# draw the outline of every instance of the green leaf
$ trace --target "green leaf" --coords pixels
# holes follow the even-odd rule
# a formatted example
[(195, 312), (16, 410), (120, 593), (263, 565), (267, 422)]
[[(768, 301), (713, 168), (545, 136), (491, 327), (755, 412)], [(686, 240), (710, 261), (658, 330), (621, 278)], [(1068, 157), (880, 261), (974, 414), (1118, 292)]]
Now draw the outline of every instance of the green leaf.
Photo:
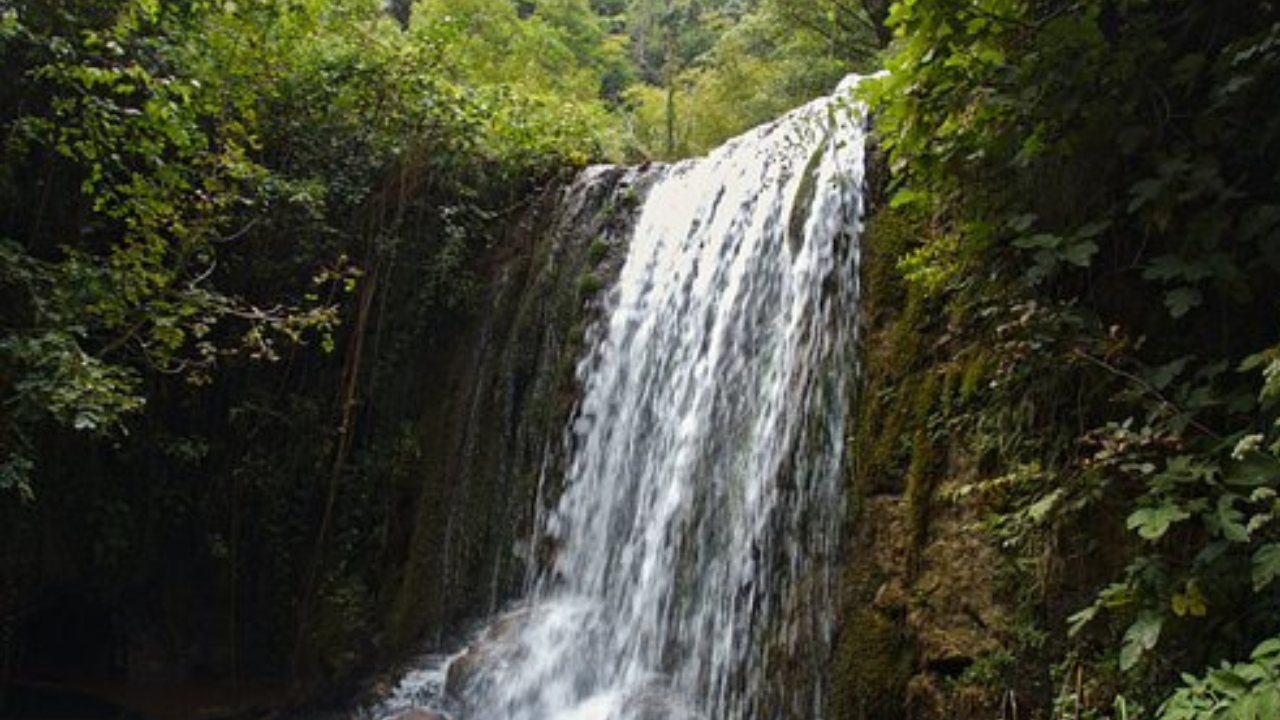
[(1280, 657), (1280, 637), (1275, 638), (1271, 638), (1257, 645), (1252, 652), (1250, 657), (1255, 660), (1271, 656), (1275, 656)]
[(1280, 687), (1274, 680), (1262, 687), (1256, 688), (1250, 697), (1252, 702), (1254, 717), (1258, 720), (1273, 720), (1280, 717)]
[(1189, 261), (1179, 254), (1166, 254), (1155, 257), (1143, 271), (1142, 275), (1144, 279), (1161, 281), (1182, 280), (1193, 283), (1210, 277), (1213, 273), (1212, 267), (1201, 259)]
[(1171, 599), (1171, 606), (1176, 616), (1183, 617), (1189, 615), (1195, 617), (1204, 617), (1207, 612), (1207, 604), (1196, 580), (1191, 580), (1186, 584), (1184, 593), (1175, 593)]
[(1173, 318), (1180, 318), (1187, 314), (1190, 310), (1200, 306), (1203, 302), (1203, 295), (1198, 289), (1190, 287), (1179, 287), (1167, 293), (1164, 300), (1164, 304)]
[(1095, 604), (1088, 607), (1068, 617), (1068, 635), (1072, 637), (1076, 636), (1087, 624), (1097, 617), (1101, 609), (1099, 605)]
[(1049, 515), (1057, 505), (1063, 496), (1063, 490), (1059, 488), (1050, 493), (1040, 500), (1035, 503), (1026, 510), (1027, 517), (1036, 524), (1041, 524)]
[(890, 201), (890, 207), (897, 208), (920, 204), (928, 199), (928, 194), (923, 191), (907, 188), (896, 191)]
[(1262, 665), (1255, 663), (1236, 663), (1233, 669), (1242, 679), (1252, 684), (1264, 681), (1268, 679), (1268, 674), (1266, 670)]
[(1231, 544), (1222, 540), (1215, 540), (1206, 544), (1196, 555), (1193, 562), (1197, 568), (1205, 568), (1213, 565), (1230, 549)]
[(1146, 653), (1153, 649), (1158, 642), (1164, 620), (1163, 616), (1150, 610), (1140, 614), (1127, 630), (1123, 638), (1119, 661), (1121, 670), (1126, 671), (1132, 669)]
[(32, 460), (24, 455), (17, 454), (0, 463), (0, 492), (14, 492), (25, 500), (34, 499), (31, 483), (31, 476), (34, 469), (34, 464)]
[(1241, 240), (1251, 241), (1260, 238), (1273, 231), (1276, 226), (1280, 224), (1280, 206), (1274, 205), (1262, 205), (1245, 211), (1242, 217), (1240, 231)]
[(1169, 527), (1173, 524), (1189, 518), (1190, 514), (1180, 507), (1170, 503), (1153, 507), (1142, 508), (1134, 512), (1127, 518), (1126, 525), (1130, 530), (1137, 530), (1138, 534), (1146, 540), (1153, 541), (1160, 539), (1167, 531)]
[(1096, 238), (1108, 229), (1111, 225), (1111, 220), (1097, 220), (1087, 223), (1076, 230), (1074, 237), (1081, 239)]
[(1023, 249), (1044, 249), (1055, 250), (1059, 248), (1063, 242), (1063, 238), (1058, 235), (1047, 233), (1039, 233), (1029, 236), (1025, 236), (1017, 238), (1013, 241), (1013, 246)]
[(1188, 363), (1193, 358), (1185, 356), (1156, 367), (1144, 375), (1149, 384), (1157, 390), (1164, 390), (1184, 371)]
[(1130, 582), (1118, 582), (1111, 584), (1098, 593), (1098, 602), (1102, 607), (1111, 608), (1125, 607), (1133, 602), (1136, 589)]
[(1161, 194), (1167, 182), (1165, 178), (1148, 178), (1134, 184), (1129, 191), (1132, 197), (1127, 209), (1131, 213), (1149, 203)]
[(1066, 262), (1079, 267), (1088, 267), (1093, 257), (1099, 250), (1099, 246), (1094, 242), (1090, 240), (1072, 243), (1065, 248), (1062, 253), (1062, 257)]
[(1239, 372), (1250, 372), (1262, 369), (1276, 359), (1277, 355), (1277, 350), (1273, 348), (1269, 348), (1265, 350), (1248, 356), (1241, 361), (1239, 368)]
[(1240, 459), (1227, 464), (1222, 480), (1227, 484), (1235, 487), (1248, 488), (1254, 488), (1272, 485), (1280, 478), (1280, 462), (1275, 457), (1256, 451), (1241, 452)]
[(1240, 498), (1236, 495), (1229, 493), (1219, 497), (1212, 523), (1220, 534), (1229, 541), (1235, 543), (1243, 543), (1248, 542), (1249, 536), (1243, 513), (1234, 507), (1234, 501)]
[(1006, 222), (1007, 226), (1015, 232), (1022, 233), (1029, 229), (1038, 220), (1038, 215), (1031, 213), (1026, 213), (1011, 217)]
[(1220, 668), (1210, 672), (1206, 678), (1209, 685), (1218, 692), (1232, 697), (1237, 697), (1246, 692), (1249, 686), (1247, 682), (1236, 673), (1225, 668)]
[(1253, 587), (1255, 592), (1261, 591), (1276, 579), (1280, 574), (1280, 543), (1268, 543), (1259, 548), (1252, 556), (1251, 571)]

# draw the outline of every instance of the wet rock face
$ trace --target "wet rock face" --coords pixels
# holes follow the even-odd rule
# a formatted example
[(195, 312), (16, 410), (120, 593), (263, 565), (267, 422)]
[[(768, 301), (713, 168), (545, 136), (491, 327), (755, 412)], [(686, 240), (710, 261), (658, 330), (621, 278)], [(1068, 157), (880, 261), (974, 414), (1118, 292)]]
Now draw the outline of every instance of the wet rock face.
[(976, 509), (939, 503), (931, 509), (930, 533), (916, 546), (909, 528), (907, 501), (902, 497), (880, 496), (868, 499), (857, 522), (861, 525), (849, 554), (855, 558), (847, 572), (839, 654), (834, 680), (838, 720), (960, 720), (992, 716), (998, 700), (981, 687), (964, 682), (967, 669), (1004, 646), (1003, 628), (1008, 627), (1007, 611), (996, 594), (999, 558), (976, 526), (981, 515)]
[[(862, 332), (857, 426), (851, 438), (855, 460), (849, 480), (855, 511), (848, 524), (840, 604), (837, 661), (832, 677), (833, 720), (971, 720), (1001, 716), (1000, 663), (1009, 657), (1014, 598), (1005, 583), (1006, 561), (983, 526), (990, 510), (960, 488), (979, 479), (984, 471), (963, 439), (931, 432), (935, 407), (945, 395), (946, 373), (959, 371), (939, 367), (953, 358), (940, 339), (922, 334), (924, 306), (914, 306), (897, 270), (898, 259), (915, 240), (915, 227), (887, 204), (882, 184), (863, 239), (863, 302), (859, 309)], [(872, 162), (873, 173), (886, 178), (885, 169)]]
[(865, 500), (858, 517), (853, 520), (854, 533), (845, 574), (836, 662), (832, 677), (833, 710), (837, 720), (895, 720), (903, 716), (903, 702), (909, 682), (918, 664), (918, 654), (913, 635), (906, 624), (909, 602), (906, 573), (910, 536), (904, 502), (901, 498), (877, 496)]
[(625, 255), (625, 238), (655, 170), (601, 166), (584, 170), (573, 185), (550, 188), (505, 225), (481, 271), (475, 300), (453, 326), (420, 332), (401, 327), (395, 330), (405, 364), (384, 374), (386, 392), (372, 404), (386, 409), (386, 416), (414, 418), (370, 429), (370, 437), (397, 438), (394, 452), (407, 456), (395, 474), (406, 498), (401, 526), (409, 531), (389, 595), (392, 599), (384, 622), (390, 655), (402, 653), (424, 640), (442, 641), (443, 634), (490, 614), (519, 593), (530, 568), (548, 563), (552, 549), (529, 546), (535, 509), (559, 491), (554, 485), (563, 472), (563, 431), (578, 392), (574, 371), (586, 328), (600, 307), (601, 297)]

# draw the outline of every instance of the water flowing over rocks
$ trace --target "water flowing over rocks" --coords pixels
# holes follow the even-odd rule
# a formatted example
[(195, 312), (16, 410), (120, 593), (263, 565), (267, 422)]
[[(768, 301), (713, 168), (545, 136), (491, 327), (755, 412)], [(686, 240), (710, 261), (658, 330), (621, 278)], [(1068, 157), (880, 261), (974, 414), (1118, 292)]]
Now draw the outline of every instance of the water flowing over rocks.
[[(526, 604), (492, 622), (463, 652), (429, 670), (430, 691), (406, 677), (396, 696), (414, 696), (419, 707), (468, 720), (662, 720), (826, 716), (825, 679), (832, 641), (834, 568), (839, 548), (846, 420), (855, 359), (858, 242), (862, 217), (863, 118), (845, 83), (837, 92), (728, 143), (709, 156), (660, 169), (641, 207), (617, 280), (603, 300), (601, 317), (586, 332), (576, 375), (582, 391), (559, 466), (539, 477), (537, 522), (522, 556), (531, 570)], [(605, 170), (588, 170), (570, 195), (590, 188)], [(385, 719), (406, 712), (403, 704), (372, 711)], [(635, 191), (624, 191), (614, 202), (635, 203)]]

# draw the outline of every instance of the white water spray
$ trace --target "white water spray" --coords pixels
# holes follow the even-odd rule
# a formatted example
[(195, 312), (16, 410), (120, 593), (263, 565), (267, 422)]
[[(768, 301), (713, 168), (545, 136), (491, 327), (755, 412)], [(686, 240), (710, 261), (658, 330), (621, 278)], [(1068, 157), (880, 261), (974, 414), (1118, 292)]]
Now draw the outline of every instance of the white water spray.
[[(848, 96), (853, 81), (846, 81), (832, 98), (818, 100), (726, 144), (707, 157), (666, 167), (645, 200), (622, 271), (578, 369), (585, 394), (570, 433), (570, 461), (562, 497), (539, 529), (557, 550), (551, 568), (539, 576), (524, 607), (498, 620), (449, 668), (451, 696), (426, 701), (465, 720), (646, 720), (692, 718), (755, 720), (789, 709), (818, 719), (826, 715), (820, 675), (830, 640), (832, 568), (838, 544), (847, 398), (854, 367), (857, 244), (861, 226), (864, 119)], [(815, 678), (788, 679), (808, 663)]]

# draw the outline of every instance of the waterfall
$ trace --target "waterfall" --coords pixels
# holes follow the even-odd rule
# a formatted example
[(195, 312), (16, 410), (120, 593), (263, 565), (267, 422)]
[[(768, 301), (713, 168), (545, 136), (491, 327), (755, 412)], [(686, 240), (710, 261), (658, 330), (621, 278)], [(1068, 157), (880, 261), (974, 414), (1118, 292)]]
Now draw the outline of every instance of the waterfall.
[(622, 268), (577, 369), (583, 395), (568, 435), (568, 467), (561, 495), (541, 517), (538, 542), (550, 556), (521, 606), (492, 622), (466, 651), (405, 681), (382, 715), (417, 704), (466, 720), (655, 720), (659, 718), (756, 719), (791, 714), (825, 717), (822, 682), (831, 636), (833, 568), (839, 540), (847, 399), (854, 368), (857, 242), (861, 226), (864, 122), (848, 81), (830, 98), (823, 98), (729, 142), (708, 156), (663, 168), (644, 201)]

